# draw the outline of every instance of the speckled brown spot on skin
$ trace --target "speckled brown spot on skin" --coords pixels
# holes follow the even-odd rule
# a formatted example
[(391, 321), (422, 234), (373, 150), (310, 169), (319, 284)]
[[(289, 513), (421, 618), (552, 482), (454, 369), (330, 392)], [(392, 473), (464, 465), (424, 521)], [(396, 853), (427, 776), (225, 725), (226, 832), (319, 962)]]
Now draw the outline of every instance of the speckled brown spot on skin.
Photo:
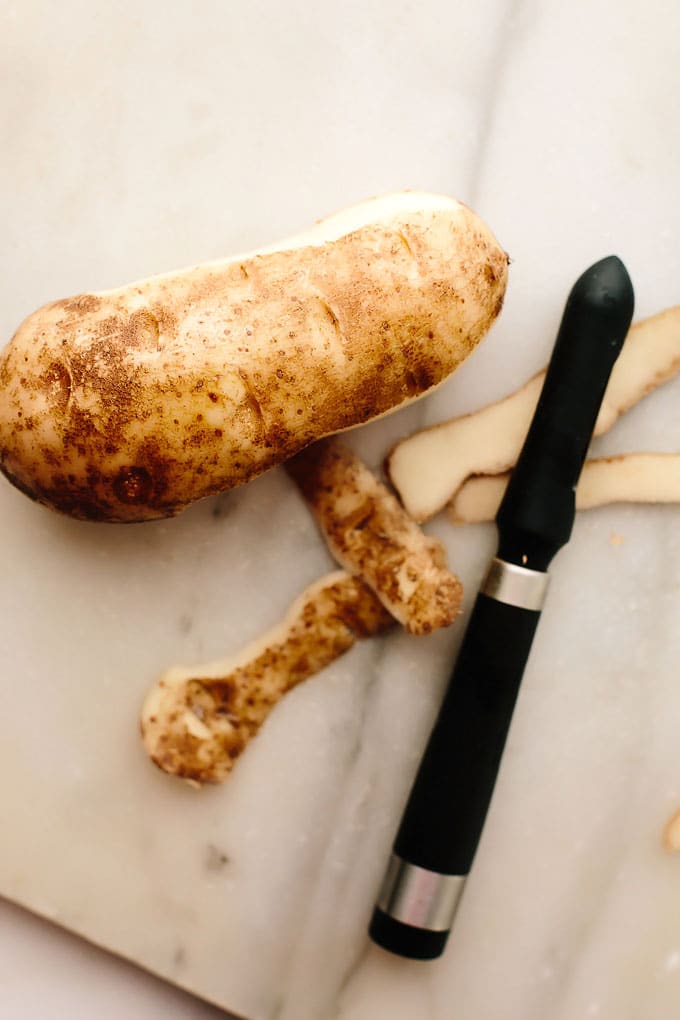
[(70, 373), (66, 365), (59, 361), (53, 361), (43, 375), (42, 380), (44, 387), (49, 392), (56, 412), (60, 415), (64, 414), (71, 398), (72, 390), (72, 382)]
[(32, 500), (49, 507), (53, 506), (55, 499), (59, 498), (63, 500), (65, 507), (64, 512), (77, 519), (94, 521), (111, 520), (111, 511), (108, 505), (101, 503), (94, 494), (89, 491), (86, 484), (79, 486), (73, 483), (67, 484), (65, 479), (56, 471), (52, 477), (53, 488), (47, 486), (34, 486), (27, 488), (20, 477), (12, 477), (12, 472), (5, 463), (2, 470), (16, 487), (26, 494)]
[(123, 325), (122, 336), (128, 345), (148, 348), (155, 346), (159, 337), (159, 324), (157, 319), (149, 310), (138, 310), (129, 317), (128, 323)]
[(413, 388), (409, 391), (415, 393), (425, 391), (434, 385), (438, 375), (436, 367), (426, 362), (416, 362), (413, 366), (407, 373), (408, 385)]
[(94, 312), (101, 306), (101, 298), (94, 294), (81, 294), (65, 301), (56, 303), (56, 305), (61, 307), (65, 311), (70, 313), (79, 314)]
[(41, 453), (46, 463), (55, 468), (59, 466), (60, 462), (59, 457), (51, 447), (47, 446), (41, 446)]
[(178, 316), (166, 305), (156, 302), (149, 306), (149, 312), (156, 321), (158, 332), (170, 338), (174, 338), (177, 336), (178, 324)]
[(153, 490), (153, 483), (148, 471), (144, 468), (131, 466), (121, 469), (116, 478), (113, 485), (114, 491), (120, 502), (128, 505), (132, 504), (147, 503)]
[(405, 374), (406, 390), (407, 393), (410, 397), (418, 392), (418, 387), (417, 378), (412, 369), (407, 369)]
[(273, 447), (281, 449), (291, 449), (298, 444), (294, 442), (294, 438), (290, 431), (285, 426), (273, 423), (270, 427), (266, 442)]
[(93, 414), (72, 402), (70, 406), (68, 416), (64, 423), (63, 435), (66, 444), (76, 449), (81, 456), (86, 457), (88, 448), (100, 434), (97, 422)]

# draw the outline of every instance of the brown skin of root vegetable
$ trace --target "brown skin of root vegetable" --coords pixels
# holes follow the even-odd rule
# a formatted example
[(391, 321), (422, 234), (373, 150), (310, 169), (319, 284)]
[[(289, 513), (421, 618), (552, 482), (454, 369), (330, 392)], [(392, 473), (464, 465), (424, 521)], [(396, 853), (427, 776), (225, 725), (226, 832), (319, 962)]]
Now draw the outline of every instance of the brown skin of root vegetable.
[(142, 280), (114, 290), (84, 294), (46, 305), (27, 318), (0, 357), (0, 467), (8, 479), (34, 500), (79, 519), (133, 522), (175, 515), (194, 501), (247, 482), (326, 435), (363, 424), (407, 404), (441, 383), (469, 355), (501, 310), (507, 279), (507, 257), (483, 222), (465, 206), (449, 198), (412, 192), (378, 198), (324, 221), (307, 234), (269, 249)]
[(225, 780), (249, 742), (255, 737), (271, 711), (285, 693), (331, 663), (362, 638), (382, 633), (395, 624), (392, 618), (369, 588), (342, 570), (320, 579), (299, 596), (280, 623), (231, 658), (196, 667), (174, 667), (165, 672), (146, 697), (141, 714), (141, 731), (144, 748), (154, 764), (167, 773), (200, 783), (217, 783)]
[(459, 580), (447, 569), (444, 547), (438, 540), (427, 537), (390, 492), (348, 446), (336, 439), (328, 439), (314, 445), (288, 462), (286, 468), (302, 493), (321, 530), (334, 557), (348, 571), (359, 576), (376, 594), (389, 611), (409, 632), (420, 635), (450, 624), (460, 614), (463, 588)]

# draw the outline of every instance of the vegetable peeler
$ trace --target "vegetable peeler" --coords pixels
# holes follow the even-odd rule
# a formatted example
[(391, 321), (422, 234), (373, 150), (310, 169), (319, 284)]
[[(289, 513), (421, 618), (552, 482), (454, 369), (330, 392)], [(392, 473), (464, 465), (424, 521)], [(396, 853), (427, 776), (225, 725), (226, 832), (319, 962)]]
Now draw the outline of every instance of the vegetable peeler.
[(520, 684), (546, 595), (551, 560), (570, 538), (575, 516), (574, 494), (612, 368), (622, 347), (633, 316), (634, 292), (626, 267), (615, 255), (596, 262), (579, 277), (569, 295), (537, 407), (520, 455), (497, 514), (498, 547), (481, 586), (444, 699), (411, 790), (370, 925), (369, 934), (376, 943), (395, 954), (416, 959), (434, 959), (443, 952), (483, 830)]

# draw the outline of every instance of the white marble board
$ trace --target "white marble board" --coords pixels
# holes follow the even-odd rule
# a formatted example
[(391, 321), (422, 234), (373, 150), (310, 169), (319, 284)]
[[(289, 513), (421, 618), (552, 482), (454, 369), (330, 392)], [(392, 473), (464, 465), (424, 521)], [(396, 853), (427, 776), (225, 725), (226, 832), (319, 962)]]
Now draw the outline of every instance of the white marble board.
[[(477, 1020), (670, 1020), (680, 1012), (680, 862), (661, 850), (662, 824), (680, 805), (680, 629), (680, 509), (614, 507), (584, 514), (555, 566), (554, 583), (520, 699), (494, 804), (472, 879), (446, 955), (435, 964), (407, 963), (368, 946), (364, 931), (391, 838), (462, 628), (419, 641), (398, 635), (368, 643), (286, 698), (226, 786), (198, 793), (159, 773), (146, 762), (135, 729), (140, 700), (157, 673), (174, 661), (196, 662), (228, 652), (278, 618), (292, 597), (330, 562), (285, 474), (276, 471), (245, 489), (195, 507), (175, 520), (128, 528), (78, 524), (36, 507), (4, 483), (0, 488), (3, 567), (0, 582), (0, 891), (6, 898), (249, 1020), (447, 1020), (452, 1016)], [(173, 2), (0, 0), (2, 294), (0, 332), (7, 340), (22, 317), (47, 300), (220, 256), (289, 235), (330, 211), (379, 192), (411, 187), (454, 194), (482, 213), (513, 257), (503, 318), (477, 353), (436, 396), (354, 435), (357, 446), (376, 467), (393, 438), (507, 393), (545, 362), (568, 288), (589, 261), (616, 251), (634, 277), (640, 317), (680, 301), (680, 144), (677, 126), (679, 7), (671, 0), (383, 2)], [(209, 1017), (219, 1012), (7, 903), (0, 904), (0, 1017)], [(680, 450), (680, 379), (628, 414), (598, 450)], [(494, 542), (492, 528), (455, 529), (441, 517), (433, 525), (472, 596)]]

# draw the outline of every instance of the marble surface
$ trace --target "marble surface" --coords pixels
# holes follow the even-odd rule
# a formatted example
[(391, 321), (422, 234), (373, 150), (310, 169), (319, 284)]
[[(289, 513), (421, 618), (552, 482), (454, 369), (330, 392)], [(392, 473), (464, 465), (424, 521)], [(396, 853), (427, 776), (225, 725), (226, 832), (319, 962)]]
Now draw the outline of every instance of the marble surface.
[[(293, 595), (330, 564), (295, 490), (279, 470), (243, 489), (195, 507), (175, 520), (128, 528), (77, 524), (31, 505), (5, 483), (0, 488), (4, 558), (0, 591), (0, 818), (0, 893), (40, 916), (0, 902), (1, 1017), (209, 1017), (223, 1014), (46, 922), (54, 922), (249, 1020), (442, 1020), (451, 1016), (489, 1020), (670, 1020), (680, 1005), (680, 863), (661, 849), (663, 823), (680, 805), (680, 700), (676, 666), (680, 649), (680, 546), (678, 509), (614, 507), (583, 514), (556, 565), (553, 586), (519, 702), (486, 832), (447, 954), (433, 965), (400, 961), (369, 945), (364, 932), (391, 839), (462, 628), (421, 640), (397, 635), (361, 646), (284, 700), (227, 785), (198, 793), (155, 771), (145, 760), (135, 729), (139, 704), (151, 680), (172, 661), (195, 662), (228, 653), (279, 617)], [(22, 317), (47, 300), (226, 254), (287, 236), (328, 212), (375, 193), (407, 187), (450, 193), (476, 207), (513, 256), (508, 300), (501, 321), (471, 360), (432, 398), (352, 435), (357, 447), (375, 466), (396, 436), (501, 396), (545, 363), (568, 287), (587, 263), (613, 251), (625, 258), (636, 286), (639, 317), (679, 302), (680, 152), (677, 129), (679, 7), (672, 1), (524, 0), (347, 2), (160, 3), (0, 0), (2, 265), (1, 335), (8, 338)], [(628, 414), (596, 450), (680, 449), (679, 379)], [(471, 599), (493, 545), (492, 527), (457, 529), (440, 517), (429, 529), (443, 538)]]

